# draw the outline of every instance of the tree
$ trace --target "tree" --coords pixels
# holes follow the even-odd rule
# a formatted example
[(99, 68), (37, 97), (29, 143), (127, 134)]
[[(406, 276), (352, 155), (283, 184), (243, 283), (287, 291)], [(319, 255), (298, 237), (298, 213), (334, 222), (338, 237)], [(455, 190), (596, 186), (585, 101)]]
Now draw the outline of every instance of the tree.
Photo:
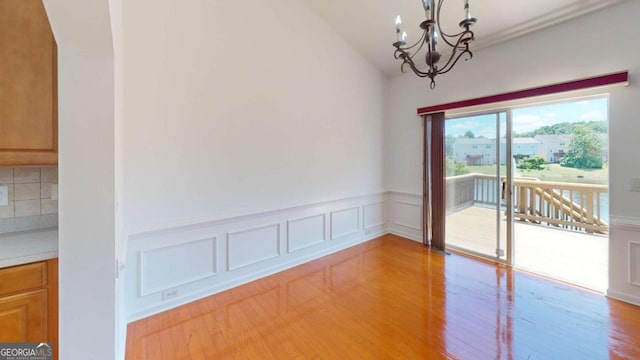
[(566, 154), (561, 162), (561, 166), (585, 169), (601, 169), (603, 166), (602, 151), (603, 145), (601, 140), (597, 135), (593, 128), (583, 124), (584, 125), (575, 126), (568, 148), (567, 156)]
[(525, 158), (520, 161), (517, 166), (518, 169), (527, 170), (542, 170), (546, 168), (542, 165), (545, 163), (545, 159), (539, 156), (534, 156), (536, 157), (529, 158)]
[(445, 142), (445, 155), (448, 156), (454, 156), (454, 147), (456, 140), (456, 138), (452, 135), (446, 135)]
[(450, 156), (446, 156), (445, 160), (446, 172), (447, 177), (451, 176), (464, 175), (470, 173), (471, 171), (464, 162), (458, 162), (454, 161)]
[(537, 135), (550, 135), (571, 134), (575, 131), (576, 127), (579, 127), (585, 125), (591, 128), (597, 133), (601, 133), (606, 134), (608, 131), (608, 126), (607, 121), (592, 121), (588, 122), (576, 122), (572, 123), (568, 122), (557, 123), (549, 126), (544, 126), (529, 132), (519, 133), (514, 133), (512, 137), (534, 137)]
[(465, 132), (463, 136), (466, 138), (473, 138), (471, 139), (475, 138), (475, 137), (474, 133), (470, 130), (469, 130)]

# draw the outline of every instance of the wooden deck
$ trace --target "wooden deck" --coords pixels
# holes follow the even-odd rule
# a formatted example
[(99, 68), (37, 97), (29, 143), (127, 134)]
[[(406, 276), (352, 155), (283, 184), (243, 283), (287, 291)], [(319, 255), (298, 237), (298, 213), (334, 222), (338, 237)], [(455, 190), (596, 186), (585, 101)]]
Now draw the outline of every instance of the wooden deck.
[(488, 263), (457, 255), (446, 256), (430, 251), (420, 243), (389, 235), (282, 272), (130, 324), (128, 328), (126, 358), (155, 360), (198, 359), (466, 359), (474, 360), (497, 359), (640, 359), (640, 307), (608, 299), (596, 293), (554, 282), (503, 266)]
[[(516, 267), (602, 292), (606, 291), (608, 284), (608, 238), (604, 235), (594, 235), (516, 221), (514, 224), (515, 250), (514, 258)], [(447, 244), (493, 257), (496, 252), (496, 226), (497, 220), (495, 211), (484, 207), (473, 206), (447, 216)], [(500, 219), (501, 233), (501, 247), (506, 250), (506, 223), (503, 212)]]

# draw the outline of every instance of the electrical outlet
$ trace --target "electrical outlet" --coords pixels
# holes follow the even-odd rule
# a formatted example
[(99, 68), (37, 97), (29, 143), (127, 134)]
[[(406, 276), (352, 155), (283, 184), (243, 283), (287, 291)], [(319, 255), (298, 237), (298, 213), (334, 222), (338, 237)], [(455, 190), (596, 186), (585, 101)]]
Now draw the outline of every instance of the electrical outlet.
[(2, 185), (4, 186), (0, 186), (0, 206), (8, 206), (8, 186), (6, 185)]
[(179, 293), (179, 289), (175, 288), (173, 289), (166, 290), (162, 292), (162, 299), (165, 300), (166, 300), (178, 297)]

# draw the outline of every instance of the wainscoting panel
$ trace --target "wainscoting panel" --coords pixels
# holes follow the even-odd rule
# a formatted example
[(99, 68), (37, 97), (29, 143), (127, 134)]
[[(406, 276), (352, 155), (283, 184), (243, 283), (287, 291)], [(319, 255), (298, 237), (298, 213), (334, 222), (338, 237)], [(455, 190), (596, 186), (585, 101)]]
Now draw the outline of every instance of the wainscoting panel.
[(422, 241), (422, 195), (398, 192), (388, 192), (387, 204), (390, 222), (389, 220), (387, 227), (389, 232), (403, 237), (417, 241)]
[(291, 253), (311, 247), (322, 243), (326, 241), (325, 225), (326, 225), (326, 214), (320, 214), (307, 217), (287, 221), (287, 252)]
[(331, 234), (331, 240), (334, 240), (347, 237), (351, 235), (356, 235), (359, 230), (359, 207), (349, 208), (330, 212), (331, 224), (330, 228)]
[(384, 202), (376, 202), (378, 203), (367, 204), (363, 206), (363, 212), (364, 230), (367, 231), (377, 227), (385, 225), (385, 211)]
[(228, 270), (234, 270), (280, 256), (280, 224), (275, 224), (242, 231), (228, 233), (227, 238), (227, 248)]
[(216, 275), (216, 237), (205, 239), (140, 252), (140, 295), (143, 296), (185, 284), (208, 277)]
[(416, 230), (422, 230), (420, 217), (421, 211), (421, 205), (407, 202), (403, 201), (395, 201), (395, 206), (394, 210), (395, 218), (394, 224), (397, 225)]
[(640, 306), (640, 241), (638, 241), (640, 234), (640, 218), (610, 214), (609, 251), (609, 287), (606, 292), (608, 296), (616, 299)]
[[(331, 201), (202, 222), (197, 221), (163, 229), (157, 229), (128, 235), (125, 266), (121, 274), (124, 278), (124, 299), (127, 321), (133, 321), (228, 289), (344, 249), (387, 233), (384, 213), (388, 206), (386, 192)], [(369, 230), (363, 229), (365, 221)]]
[(630, 263), (630, 283), (633, 285), (640, 286), (640, 242), (633, 241), (629, 243)]

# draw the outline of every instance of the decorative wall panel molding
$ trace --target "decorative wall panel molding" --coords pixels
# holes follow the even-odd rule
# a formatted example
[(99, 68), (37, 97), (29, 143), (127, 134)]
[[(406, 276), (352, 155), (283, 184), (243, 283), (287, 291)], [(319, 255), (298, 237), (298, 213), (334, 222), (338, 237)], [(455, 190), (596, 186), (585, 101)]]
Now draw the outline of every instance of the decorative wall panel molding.
[(330, 224), (331, 240), (342, 238), (357, 234), (359, 230), (359, 207), (353, 207), (330, 212), (331, 226)]
[(422, 230), (421, 211), (421, 204), (418, 204), (406, 201), (396, 200), (394, 203), (393, 211), (394, 215), (394, 224), (420, 231)]
[(195, 281), (216, 275), (216, 238), (213, 237), (194, 241), (152, 249), (140, 252), (140, 271), (139, 276), (140, 296), (144, 296), (186, 284)]
[(326, 224), (326, 214), (320, 214), (287, 221), (287, 252), (291, 253), (311, 247), (322, 243), (326, 241), (326, 234), (325, 230)]
[(640, 232), (640, 219), (635, 218), (615, 216), (611, 216), (611, 225), (616, 228), (622, 230)]
[(227, 269), (230, 271), (235, 270), (252, 265), (280, 256), (280, 224), (273, 224), (235, 232), (229, 232), (227, 235)]
[(379, 226), (385, 225), (386, 220), (385, 215), (384, 201), (368, 204), (363, 205), (363, 215), (364, 227), (365, 231), (372, 229)]
[[(388, 230), (382, 220), (386, 220), (388, 193), (376, 193), (330, 201), (238, 216), (209, 221), (182, 224), (172, 227), (147, 231), (129, 235), (126, 244), (126, 266), (122, 274), (124, 278), (124, 304), (127, 321), (134, 321), (298, 265), (338, 251), (385, 234)], [(162, 296), (164, 290), (171, 290), (172, 297)], [(366, 222), (368, 230), (362, 231)]]
[(629, 268), (630, 274), (629, 279), (631, 284), (635, 285), (640, 287), (640, 242), (631, 241), (629, 244)]

